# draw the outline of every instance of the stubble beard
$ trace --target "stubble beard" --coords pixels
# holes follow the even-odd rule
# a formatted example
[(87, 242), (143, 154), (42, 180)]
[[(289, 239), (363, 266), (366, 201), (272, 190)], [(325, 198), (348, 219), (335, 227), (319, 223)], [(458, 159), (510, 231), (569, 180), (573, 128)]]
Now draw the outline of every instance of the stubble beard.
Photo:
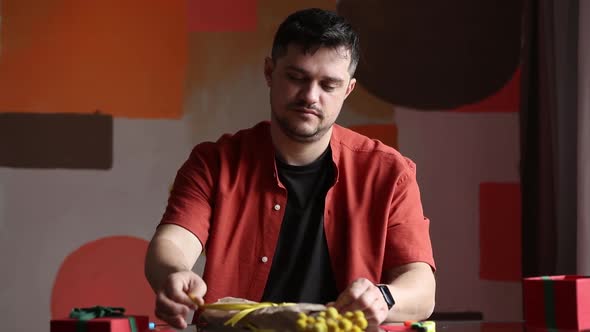
[(273, 111), (272, 114), (274, 119), (275, 119), (281, 130), (286, 136), (295, 141), (302, 143), (308, 143), (317, 141), (321, 139), (327, 132), (333, 124), (322, 125), (321, 120), (324, 118), (319, 118), (320, 121), (318, 123), (314, 128), (310, 130), (305, 128), (300, 128), (297, 123), (293, 123), (285, 116), (281, 116), (277, 115), (277, 113)]

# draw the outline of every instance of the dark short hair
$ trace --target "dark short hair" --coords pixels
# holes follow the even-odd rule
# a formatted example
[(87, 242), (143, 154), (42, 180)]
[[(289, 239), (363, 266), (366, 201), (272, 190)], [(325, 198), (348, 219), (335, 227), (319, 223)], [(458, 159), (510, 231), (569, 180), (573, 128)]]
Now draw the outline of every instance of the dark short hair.
[(295, 12), (287, 17), (279, 27), (275, 35), (271, 55), (275, 60), (286, 54), (289, 45), (294, 44), (302, 46), (304, 52), (312, 52), (315, 47), (328, 47), (336, 49), (343, 46), (350, 51), (351, 57), (351, 61), (349, 67), (349, 71), (352, 77), (356, 69), (360, 56), (359, 38), (350, 24), (341, 16), (331, 11), (315, 8), (311, 8)]

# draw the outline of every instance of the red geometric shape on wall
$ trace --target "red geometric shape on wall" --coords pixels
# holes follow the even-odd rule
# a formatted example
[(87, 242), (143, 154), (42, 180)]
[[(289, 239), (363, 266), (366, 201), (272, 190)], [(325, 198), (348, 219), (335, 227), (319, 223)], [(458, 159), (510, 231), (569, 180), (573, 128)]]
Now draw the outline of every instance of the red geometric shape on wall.
[(348, 128), (358, 133), (366, 136), (372, 139), (376, 139), (389, 146), (398, 149), (397, 135), (398, 136), (397, 126), (394, 124), (371, 124), (369, 125), (361, 125), (349, 126)]
[(520, 95), (521, 73), (520, 66), (515, 72), (513, 76), (499, 91), (488, 97), (476, 103), (462, 106), (451, 111), (462, 112), (476, 112), (499, 113), (510, 113), (519, 111)]
[(188, 59), (188, 25), (185, 0), (112, 0), (90, 1), (66, 0), (49, 1), (41, 0), (1, 0), (2, 26), (0, 30), (0, 112), (53, 113), (79, 113), (86, 114), (99, 112), (117, 117), (142, 118), (180, 118), (182, 114)]
[(220, 32), (255, 31), (257, 24), (257, 0), (189, 0), (188, 6), (189, 22), (189, 30), (192, 32)]
[(62, 263), (54, 283), (51, 298), (51, 318), (66, 318), (74, 307), (89, 307), (97, 305), (121, 307), (126, 308), (126, 313), (148, 315), (154, 321), (155, 296), (144, 276), (144, 260), (148, 244), (146, 240), (127, 236), (111, 236), (87, 243), (70, 254)]
[(480, 278), (485, 280), (506, 281), (520, 281), (522, 277), (521, 258), (521, 200), (519, 183), (481, 183), (479, 195), (480, 209), (479, 213), (480, 265)]

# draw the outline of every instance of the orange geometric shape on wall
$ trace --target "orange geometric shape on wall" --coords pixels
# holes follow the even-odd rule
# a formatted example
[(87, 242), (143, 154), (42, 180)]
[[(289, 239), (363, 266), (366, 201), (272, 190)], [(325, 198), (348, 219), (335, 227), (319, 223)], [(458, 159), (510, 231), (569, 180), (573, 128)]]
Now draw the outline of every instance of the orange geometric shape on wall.
[[(227, 84), (235, 80), (235, 75), (247, 69), (262, 74), (264, 57), (270, 54), (272, 41), (277, 28), (286, 16), (297, 10), (313, 7), (335, 10), (335, 4), (334, 0), (290, 0), (286, 1), (266, 0), (258, 0), (257, 5), (257, 26), (253, 31), (238, 31), (199, 33), (195, 32), (190, 34), (189, 49), (190, 58), (187, 83), (189, 91), (207, 90), (206, 98), (201, 101), (207, 104), (227, 104), (229, 94), (233, 96), (243, 93), (251, 94), (251, 84), (247, 84), (247, 89), (243, 91), (235, 88), (236, 84)], [(224, 87), (212, 91), (212, 88), (218, 86)], [(210, 6), (214, 6), (214, 1), (210, 1)]]
[(188, 6), (189, 24), (189, 30), (192, 32), (213, 32), (236, 31), (255, 31), (257, 23), (257, 0), (189, 0)]
[(521, 251), (521, 200), (519, 183), (481, 183), (479, 195), (480, 207), (479, 215), (480, 263), (480, 278), (485, 280), (504, 281), (520, 281), (522, 277)]
[(397, 126), (394, 124), (372, 124), (368, 125), (358, 125), (347, 127), (356, 132), (366, 136), (372, 139), (376, 139), (387, 145), (396, 149), (398, 148), (397, 136), (398, 136)]
[(123, 2), (116, 0), (86, 1), (67, 0), (5, 0), (0, 2), (2, 17), (0, 60), (0, 111), (42, 113), (93, 113), (97, 111), (119, 117), (144, 118), (180, 118), (182, 111), (188, 53), (188, 36), (186, 6), (185, 0), (127, 0)]
[(66, 318), (74, 307), (89, 307), (97, 305), (122, 307), (126, 308), (126, 313), (148, 315), (154, 320), (155, 296), (144, 276), (144, 260), (148, 244), (146, 240), (127, 236), (111, 236), (87, 243), (70, 254), (62, 263), (55, 280), (51, 297), (51, 318)]
[(459, 112), (477, 112), (500, 113), (508, 113), (519, 112), (521, 75), (520, 66), (515, 72), (511, 79), (499, 90), (490, 96), (478, 102), (462, 106), (453, 110)]

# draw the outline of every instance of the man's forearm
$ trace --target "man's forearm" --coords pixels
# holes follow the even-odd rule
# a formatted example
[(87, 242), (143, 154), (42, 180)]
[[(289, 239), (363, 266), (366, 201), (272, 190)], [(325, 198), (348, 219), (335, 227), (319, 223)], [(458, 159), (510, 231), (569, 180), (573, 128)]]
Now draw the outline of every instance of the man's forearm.
[(399, 322), (409, 320), (421, 320), (426, 319), (433, 313), (435, 302), (435, 281), (434, 276), (430, 268), (427, 264), (419, 263), (406, 271), (389, 277), (390, 282), (388, 284), (393, 297), (396, 303), (389, 312), (386, 321), (391, 322)]
[(167, 239), (160, 238), (158, 239), (154, 239), (149, 245), (146, 257), (144, 273), (149, 283), (154, 291), (159, 290), (166, 279), (171, 273), (182, 271), (189, 271), (192, 267), (187, 264), (183, 253), (175, 243)]

